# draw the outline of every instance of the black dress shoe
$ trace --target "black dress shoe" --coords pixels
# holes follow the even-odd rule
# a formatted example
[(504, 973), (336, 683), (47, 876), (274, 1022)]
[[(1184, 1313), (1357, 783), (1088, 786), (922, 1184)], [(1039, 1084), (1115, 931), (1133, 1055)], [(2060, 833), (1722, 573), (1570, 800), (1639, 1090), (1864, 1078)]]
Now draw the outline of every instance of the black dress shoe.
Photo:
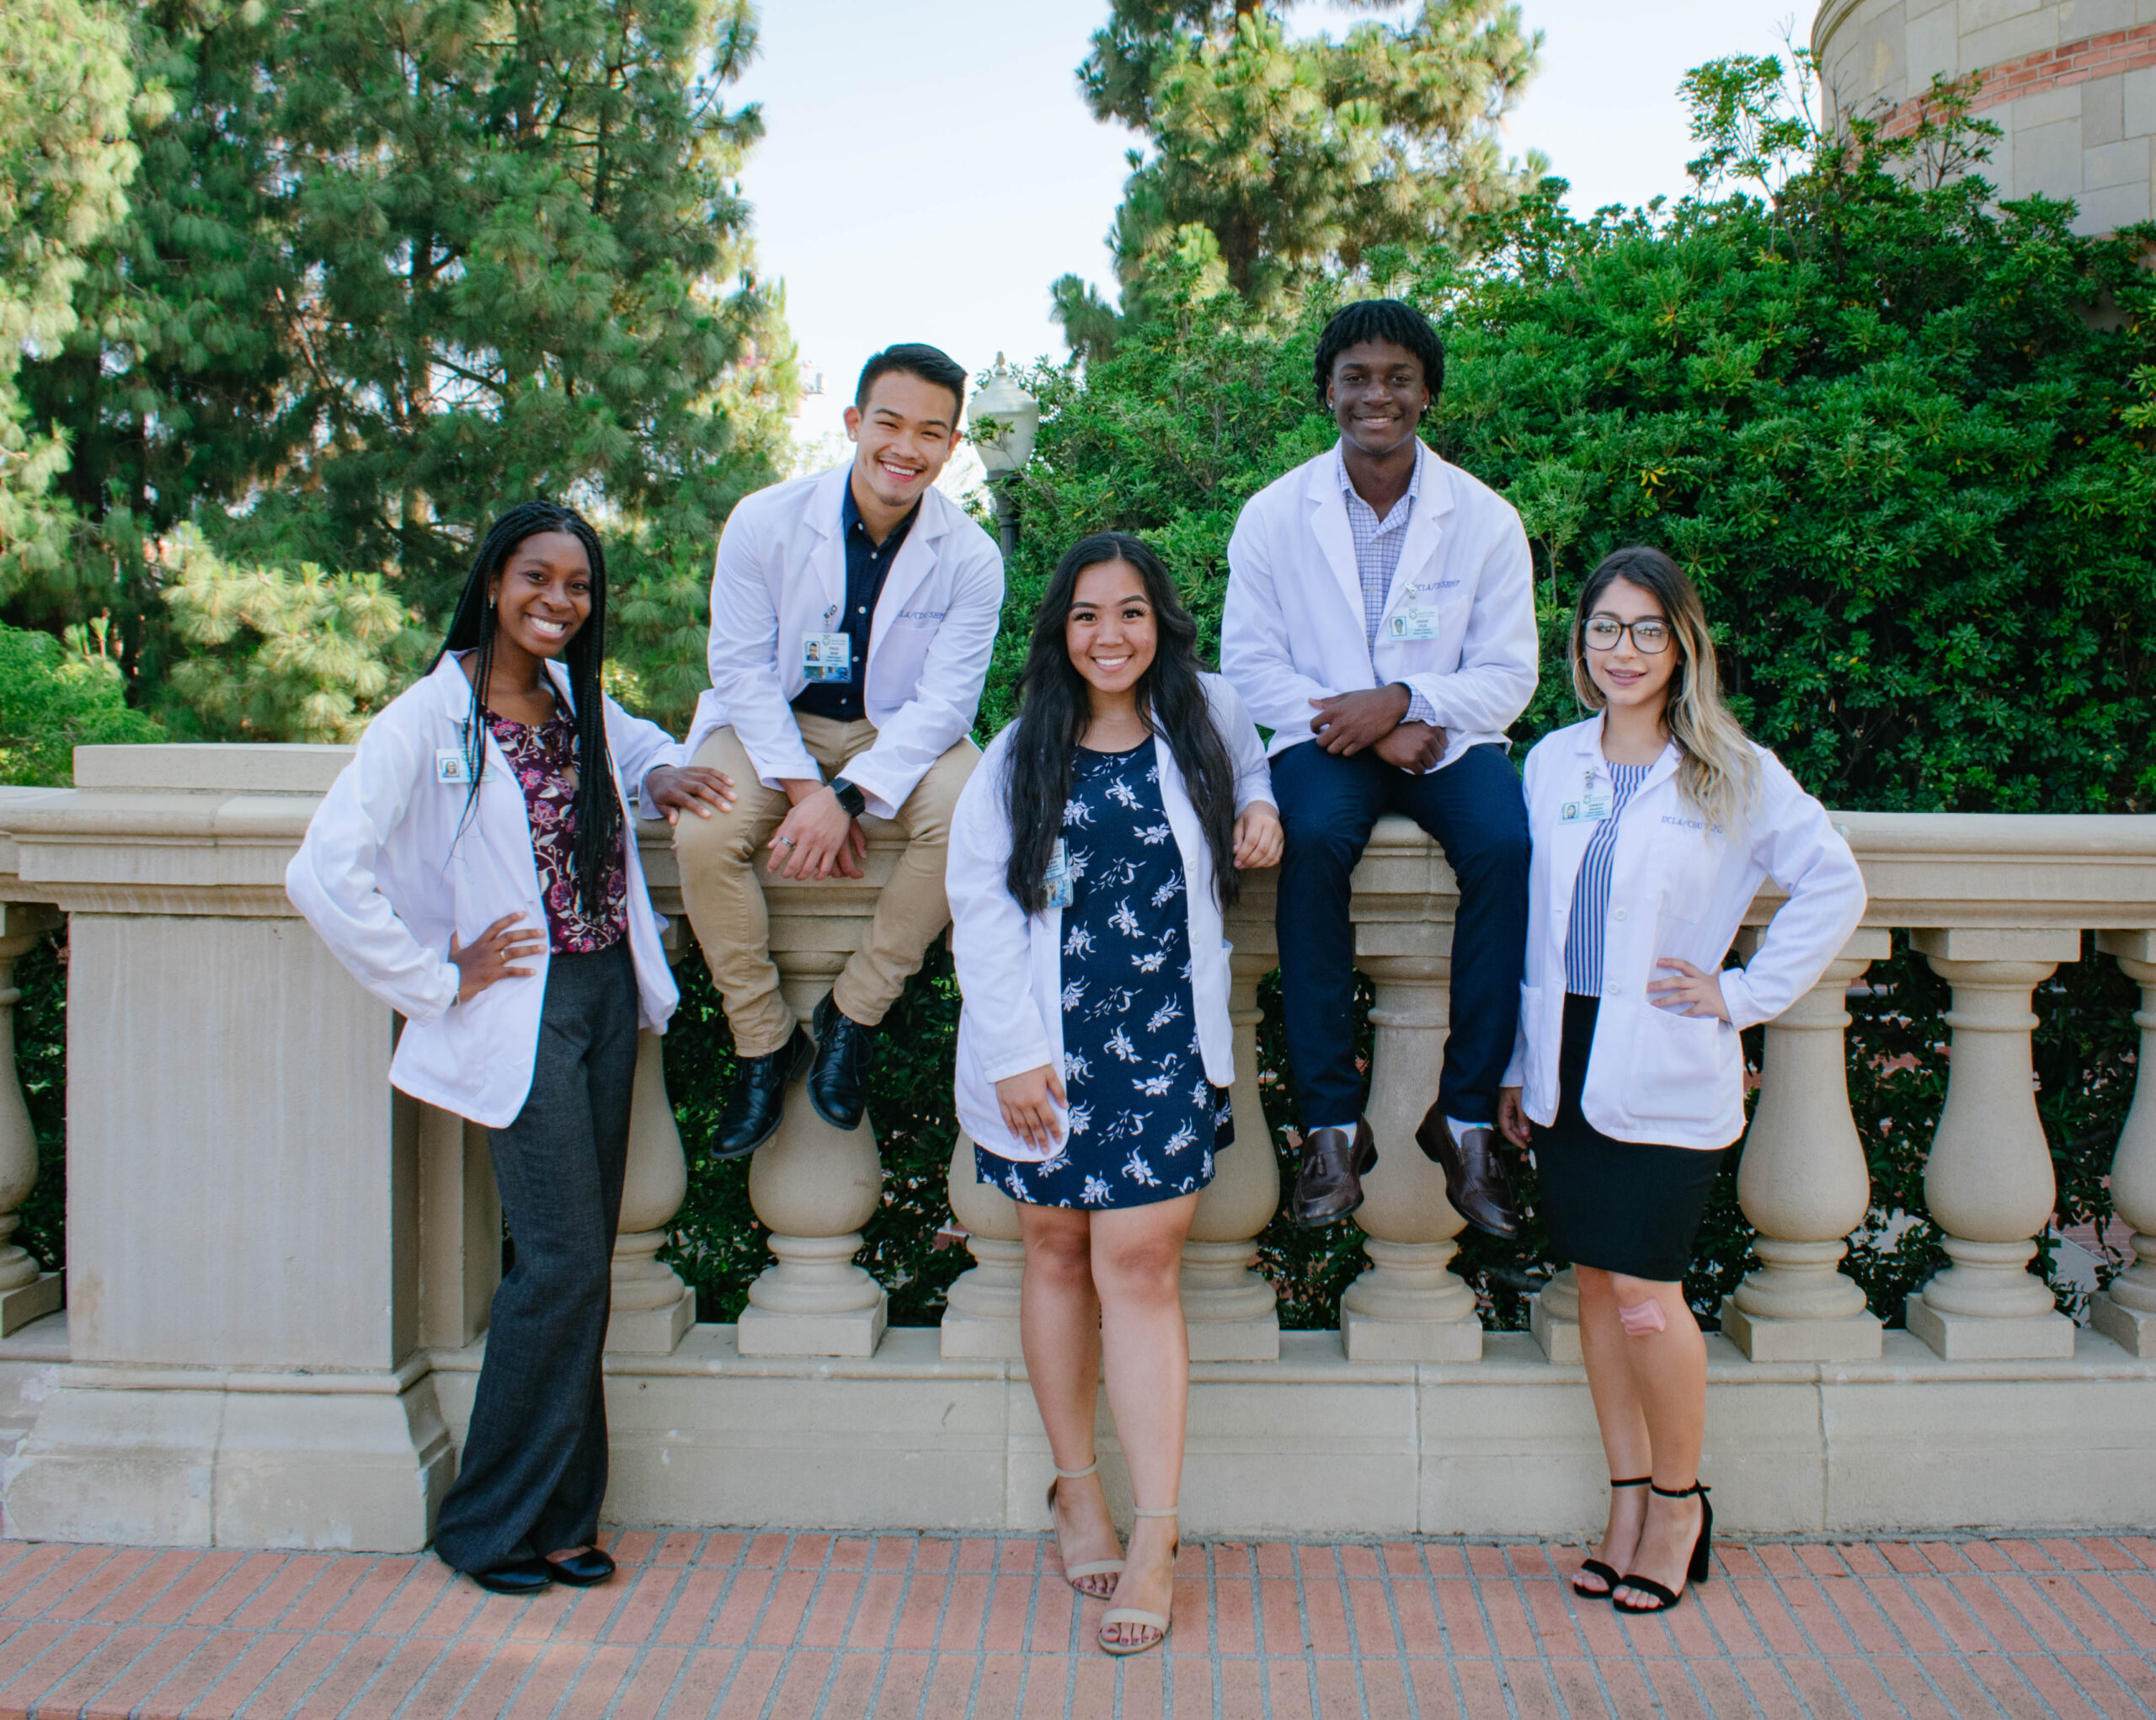
[(1353, 1133), (1342, 1128), (1319, 1129), (1305, 1137), (1290, 1212), (1294, 1222), (1303, 1227), (1320, 1227), (1350, 1215), (1364, 1199), (1358, 1178), (1375, 1165), (1378, 1156), (1368, 1121), (1360, 1119)]
[(865, 1108), (867, 1076), (874, 1047), (875, 1030), (855, 1022), (836, 1007), (834, 999), (827, 995), (812, 1018), (817, 1051), (807, 1084), (810, 1101), (821, 1118), (836, 1130), (849, 1133), (860, 1125)]
[(782, 1119), (785, 1087), (806, 1068), (814, 1049), (806, 1034), (797, 1024), (787, 1044), (774, 1053), (739, 1060), (735, 1084), (721, 1119), (711, 1153), (718, 1159), (730, 1159), (752, 1153), (774, 1134)]
[(547, 1560), (555, 1580), (572, 1586), (590, 1587), (605, 1582), (614, 1574), (616, 1568), (616, 1562), (606, 1552), (594, 1547), (565, 1557)]
[(1416, 1137), (1425, 1155), (1443, 1168), (1448, 1200), (1470, 1225), (1502, 1240), (1518, 1239), (1520, 1225), (1504, 1163), (1497, 1149), (1497, 1131), (1487, 1126), (1468, 1129), (1464, 1137), (1456, 1137), (1438, 1106), (1433, 1106), (1417, 1129)]
[(543, 1558), (534, 1557), (495, 1568), (488, 1571), (467, 1573), (482, 1588), (494, 1593), (514, 1596), (528, 1596), (549, 1588), (555, 1579), (555, 1568)]

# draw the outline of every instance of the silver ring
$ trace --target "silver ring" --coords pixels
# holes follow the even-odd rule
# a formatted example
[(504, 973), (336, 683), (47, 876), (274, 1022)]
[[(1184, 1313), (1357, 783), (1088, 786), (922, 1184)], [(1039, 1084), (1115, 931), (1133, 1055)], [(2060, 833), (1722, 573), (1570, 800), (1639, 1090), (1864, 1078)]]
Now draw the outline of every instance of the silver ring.
[(782, 835), (775, 838), (777, 841), (785, 845), (790, 849), (794, 848), (798, 846), (794, 840)]

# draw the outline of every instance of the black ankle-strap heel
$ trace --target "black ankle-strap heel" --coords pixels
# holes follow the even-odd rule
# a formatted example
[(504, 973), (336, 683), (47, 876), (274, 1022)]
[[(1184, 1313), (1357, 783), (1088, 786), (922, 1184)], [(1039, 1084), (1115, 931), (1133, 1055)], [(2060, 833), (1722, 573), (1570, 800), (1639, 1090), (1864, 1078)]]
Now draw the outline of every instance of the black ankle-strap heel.
[[(1621, 1579), (1618, 1572), (1606, 1562), (1594, 1557), (1583, 1560), (1581, 1568), (1571, 1583), (1573, 1591), (1584, 1598), (1609, 1599)], [(1651, 1486), (1651, 1476), (1619, 1480), (1613, 1478), (1609, 1483), (1612, 1489)], [(1590, 1575), (1602, 1579), (1606, 1586), (1598, 1589), (1581, 1587), (1580, 1578)]]
[[(1705, 1497), (1710, 1490), (1705, 1484), (1695, 1482), (1690, 1488), (1673, 1490), (1651, 1486), (1652, 1494), (1668, 1498), (1700, 1498), (1703, 1517), (1688, 1564), (1687, 1586), (1705, 1583), (1710, 1576), (1710, 1541), (1713, 1517), (1711, 1504)], [(1635, 1605), (1616, 1598), (1614, 1588), (1611, 1602), (1617, 1610), (1630, 1613), (1653, 1613), (1672, 1609), (1682, 1600), (1682, 1591), (1675, 1591), (1652, 1579), (1627, 1573), (1618, 1584), (1652, 1596), (1653, 1605)]]

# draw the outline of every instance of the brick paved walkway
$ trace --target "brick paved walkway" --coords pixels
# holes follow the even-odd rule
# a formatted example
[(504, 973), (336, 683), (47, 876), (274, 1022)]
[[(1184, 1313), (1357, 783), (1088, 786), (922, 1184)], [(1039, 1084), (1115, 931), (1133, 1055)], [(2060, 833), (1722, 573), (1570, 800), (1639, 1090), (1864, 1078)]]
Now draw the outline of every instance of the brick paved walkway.
[(1078, 1606), (1040, 1539), (632, 1531), (611, 1538), (623, 1573), (607, 1587), (519, 1602), (485, 1595), (430, 1558), (0, 1544), (0, 1715), (787, 1717), (1192, 1716), (2156, 1716), (2156, 1541), (2146, 1537), (1725, 1546), (1715, 1579), (1668, 1620), (1623, 1621), (1568, 1594), (1549, 1548), (1442, 1541), (1342, 1545), (1214, 1542), (1184, 1549), (1170, 1653), (1112, 1662), (1089, 1645), (1097, 1603)]

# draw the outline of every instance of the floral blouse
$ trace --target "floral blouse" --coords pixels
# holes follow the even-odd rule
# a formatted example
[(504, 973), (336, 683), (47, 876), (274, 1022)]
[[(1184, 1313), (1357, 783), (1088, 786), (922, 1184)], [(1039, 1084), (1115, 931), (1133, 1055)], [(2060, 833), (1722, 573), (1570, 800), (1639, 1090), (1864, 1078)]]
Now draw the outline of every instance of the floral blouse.
[(525, 796), (542, 898), (547, 921), (551, 953), (593, 953), (611, 947), (626, 934), (626, 832), (616, 837), (616, 847), (604, 871), (603, 909), (595, 915), (585, 912), (578, 902), (574, 851), (577, 827), (574, 804), (577, 740), (573, 721), (560, 708), (540, 726), (525, 725), (489, 712), (489, 727), (517, 777)]

